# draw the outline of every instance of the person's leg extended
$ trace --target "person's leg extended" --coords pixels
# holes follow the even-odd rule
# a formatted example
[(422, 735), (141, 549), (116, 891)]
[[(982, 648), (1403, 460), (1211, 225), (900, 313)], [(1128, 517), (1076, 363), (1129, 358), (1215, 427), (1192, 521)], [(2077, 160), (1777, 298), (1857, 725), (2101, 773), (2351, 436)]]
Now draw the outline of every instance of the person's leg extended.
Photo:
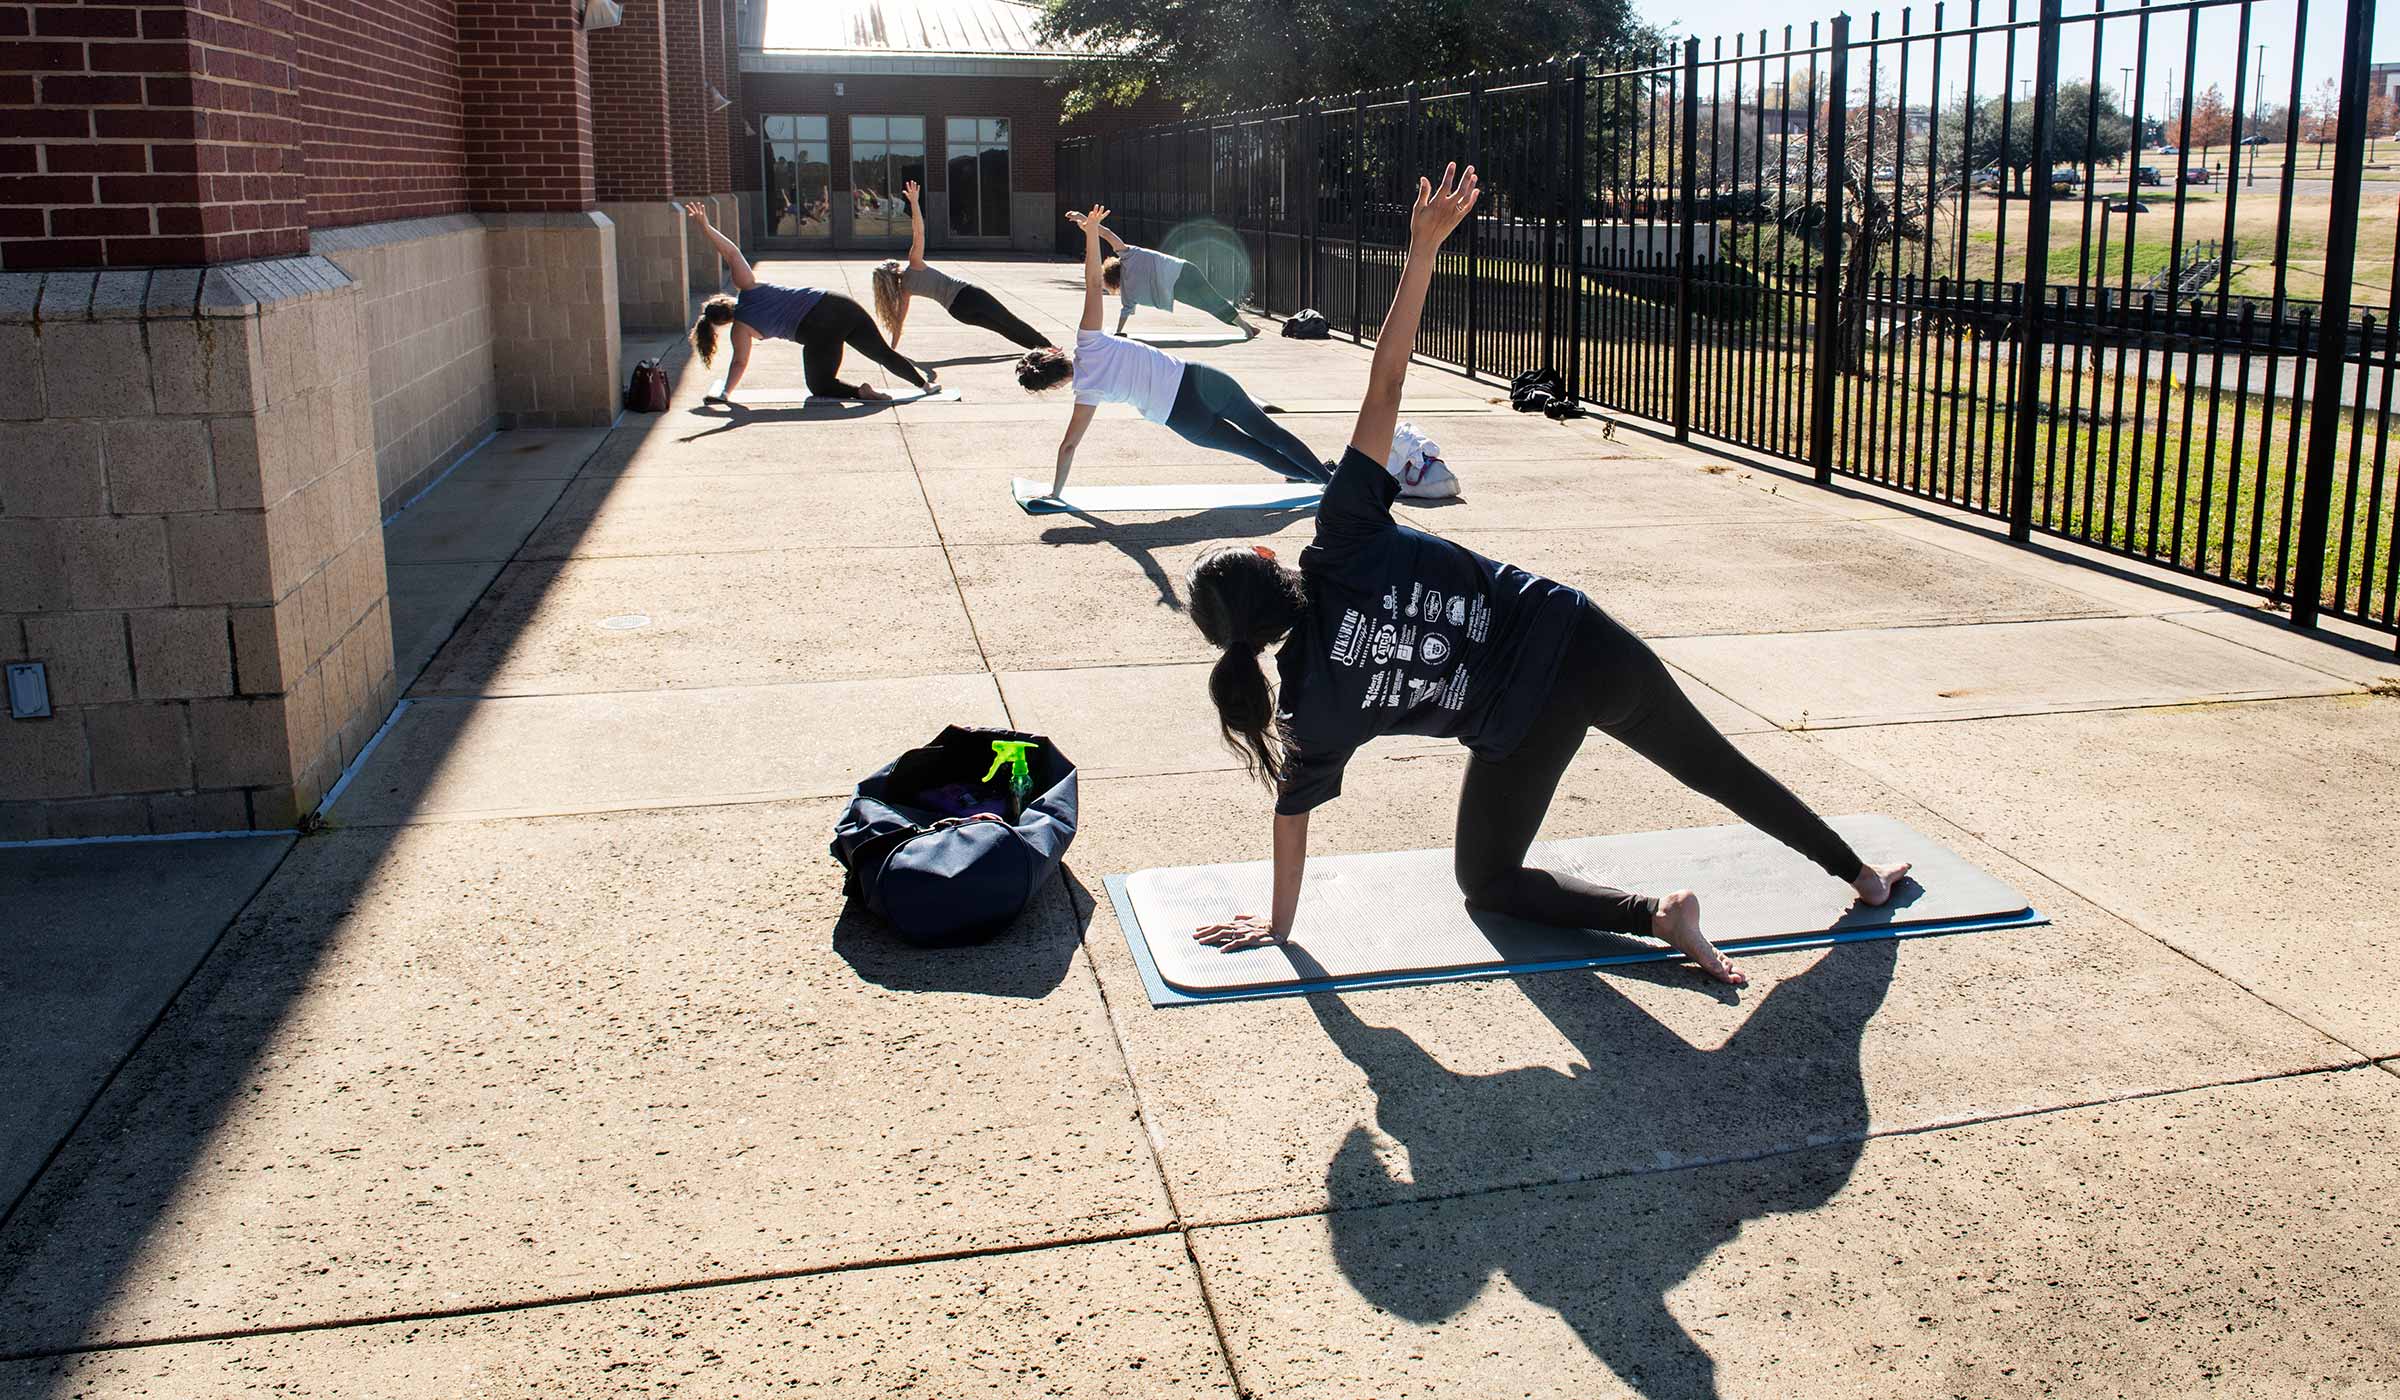
[(1241, 329), (1247, 334), (1255, 334), (1255, 330), (1241, 316), (1236, 306), (1218, 290), (1196, 264), (1186, 265), (1178, 275), (1173, 292), (1175, 301), (1195, 308), (1227, 325)]
[(995, 296), (980, 287), (968, 286), (960, 289), (949, 308), (953, 317), (963, 323), (994, 332), (1027, 349), (1045, 348), (1051, 344), (1050, 340), (1009, 311)]
[(1851, 884), (1864, 866), (1850, 845), (1796, 795), (1749, 759), (1700, 714), (1650, 647), (1597, 607), (1586, 604), (1575, 637), (1575, 683), (1588, 689), (1589, 723), (1667, 771), (1686, 786), (1721, 803), (1742, 820), (1806, 856), (1837, 879)]
[(1182, 408), (1184, 393), (1192, 394), (1210, 416), (1250, 442), (1250, 447), (1228, 446), (1226, 450), (1238, 451), (1272, 471), (1301, 480), (1322, 482), (1330, 479), (1330, 472), (1302, 441), (1262, 411), (1243, 388), (1228, 375), (1207, 365), (1187, 365), (1177, 407)]
[(1211, 396), (1202, 387), (1207, 374), (1222, 374), (1198, 365), (1187, 365), (1173, 408), (1165, 426), (1199, 446), (1240, 455), (1283, 477), (1314, 481), (1325, 479), (1321, 465), (1309, 464), (1304, 471), (1282, 453), (1230, 424), (1209, 402)]

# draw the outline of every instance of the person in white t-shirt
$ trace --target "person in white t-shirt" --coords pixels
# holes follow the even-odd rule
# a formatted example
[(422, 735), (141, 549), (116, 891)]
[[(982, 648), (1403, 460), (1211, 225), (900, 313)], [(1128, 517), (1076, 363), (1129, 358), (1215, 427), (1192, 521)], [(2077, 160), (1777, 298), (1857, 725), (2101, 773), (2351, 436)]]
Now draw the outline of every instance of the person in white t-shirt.
[(1096, 206), (1080, 220), (1085, 236), (1085, 300), (1073, 357), (1052, 347), (1031, 351), (1018, 361), (1015, 377), (1028, 392), (1041, 392), (1073, 379), (1075, 406), (1059, 449), (1052, 496), (1063, 494), (1075, 453), (1099, 404), (1113, 402), (1130, 403), (1148, 420), (1163, 424), (1194, 444), (1241, 455), (1288, 479), (1313, 482), (1328, 481), (1332, 469), (1293, 434), (1276, 423), (1233, 378), (1210, 366), (1186, 362), (1149, 345), (1103, 332), (1106, 287), (1101, 269), (1106, 207)]

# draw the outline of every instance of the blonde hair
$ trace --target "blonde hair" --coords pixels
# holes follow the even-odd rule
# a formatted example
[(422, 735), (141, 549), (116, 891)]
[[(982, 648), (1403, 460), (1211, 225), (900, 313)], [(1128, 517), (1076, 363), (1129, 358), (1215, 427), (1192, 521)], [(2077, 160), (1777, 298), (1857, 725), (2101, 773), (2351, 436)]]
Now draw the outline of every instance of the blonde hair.
[(689, 338), (704, 367), (712, 364), (718, 341), (718, 327), (730, 324), (734, 319), (736, 299), (728, 294), (718, 293), (705, 300), (691, 330)]
[(873, 269), (872, 289), (876, 315), (889, 339), (898, 335), (901, 315), (908, 296), (901, 267), (896, 261), (887, 261)]

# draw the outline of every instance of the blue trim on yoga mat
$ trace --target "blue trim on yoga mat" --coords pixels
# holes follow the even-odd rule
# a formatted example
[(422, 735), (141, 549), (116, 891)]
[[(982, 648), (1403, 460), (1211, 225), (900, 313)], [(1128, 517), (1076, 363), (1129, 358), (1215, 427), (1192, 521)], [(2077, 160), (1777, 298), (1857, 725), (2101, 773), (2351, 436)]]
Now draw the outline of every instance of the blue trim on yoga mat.
[[(1198, 993), (1182, 991), (1164, 982), (1149, 951), (1121, 874), (1103, 879), (1153, 1008), (1430, 984), (1683, 959), (1683, 954), (1667, 948), (1648, 948), (1575, 959), (1499, 964), (1481, 967), (1389, 973)], [(1951, 935), (2049, 924), (2048, 917), (2029, 907), (2016, 913), (1904, 926), (1880, 925), (1848, 930), (1725, 942), (1718, 947), (1731, 956), (1817, 949), (1848, 943)]]

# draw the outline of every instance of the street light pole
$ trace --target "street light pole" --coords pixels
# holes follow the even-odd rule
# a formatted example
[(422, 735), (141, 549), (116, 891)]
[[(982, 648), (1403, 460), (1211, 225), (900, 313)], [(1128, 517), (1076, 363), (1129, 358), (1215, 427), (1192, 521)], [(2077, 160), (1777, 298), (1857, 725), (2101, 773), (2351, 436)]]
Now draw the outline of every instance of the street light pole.
[(2258, 144), (2252, 146), (2246, 178), (2246, 185), (2254, 186), (2256, 166), (2264, 149), (2263, 126), (2263, 94), (2264, 56), (2267, 46), (2262, 42), (2257, 47), (2257, 75), (2255, 83), (2253, 120), (2251, 134)]

